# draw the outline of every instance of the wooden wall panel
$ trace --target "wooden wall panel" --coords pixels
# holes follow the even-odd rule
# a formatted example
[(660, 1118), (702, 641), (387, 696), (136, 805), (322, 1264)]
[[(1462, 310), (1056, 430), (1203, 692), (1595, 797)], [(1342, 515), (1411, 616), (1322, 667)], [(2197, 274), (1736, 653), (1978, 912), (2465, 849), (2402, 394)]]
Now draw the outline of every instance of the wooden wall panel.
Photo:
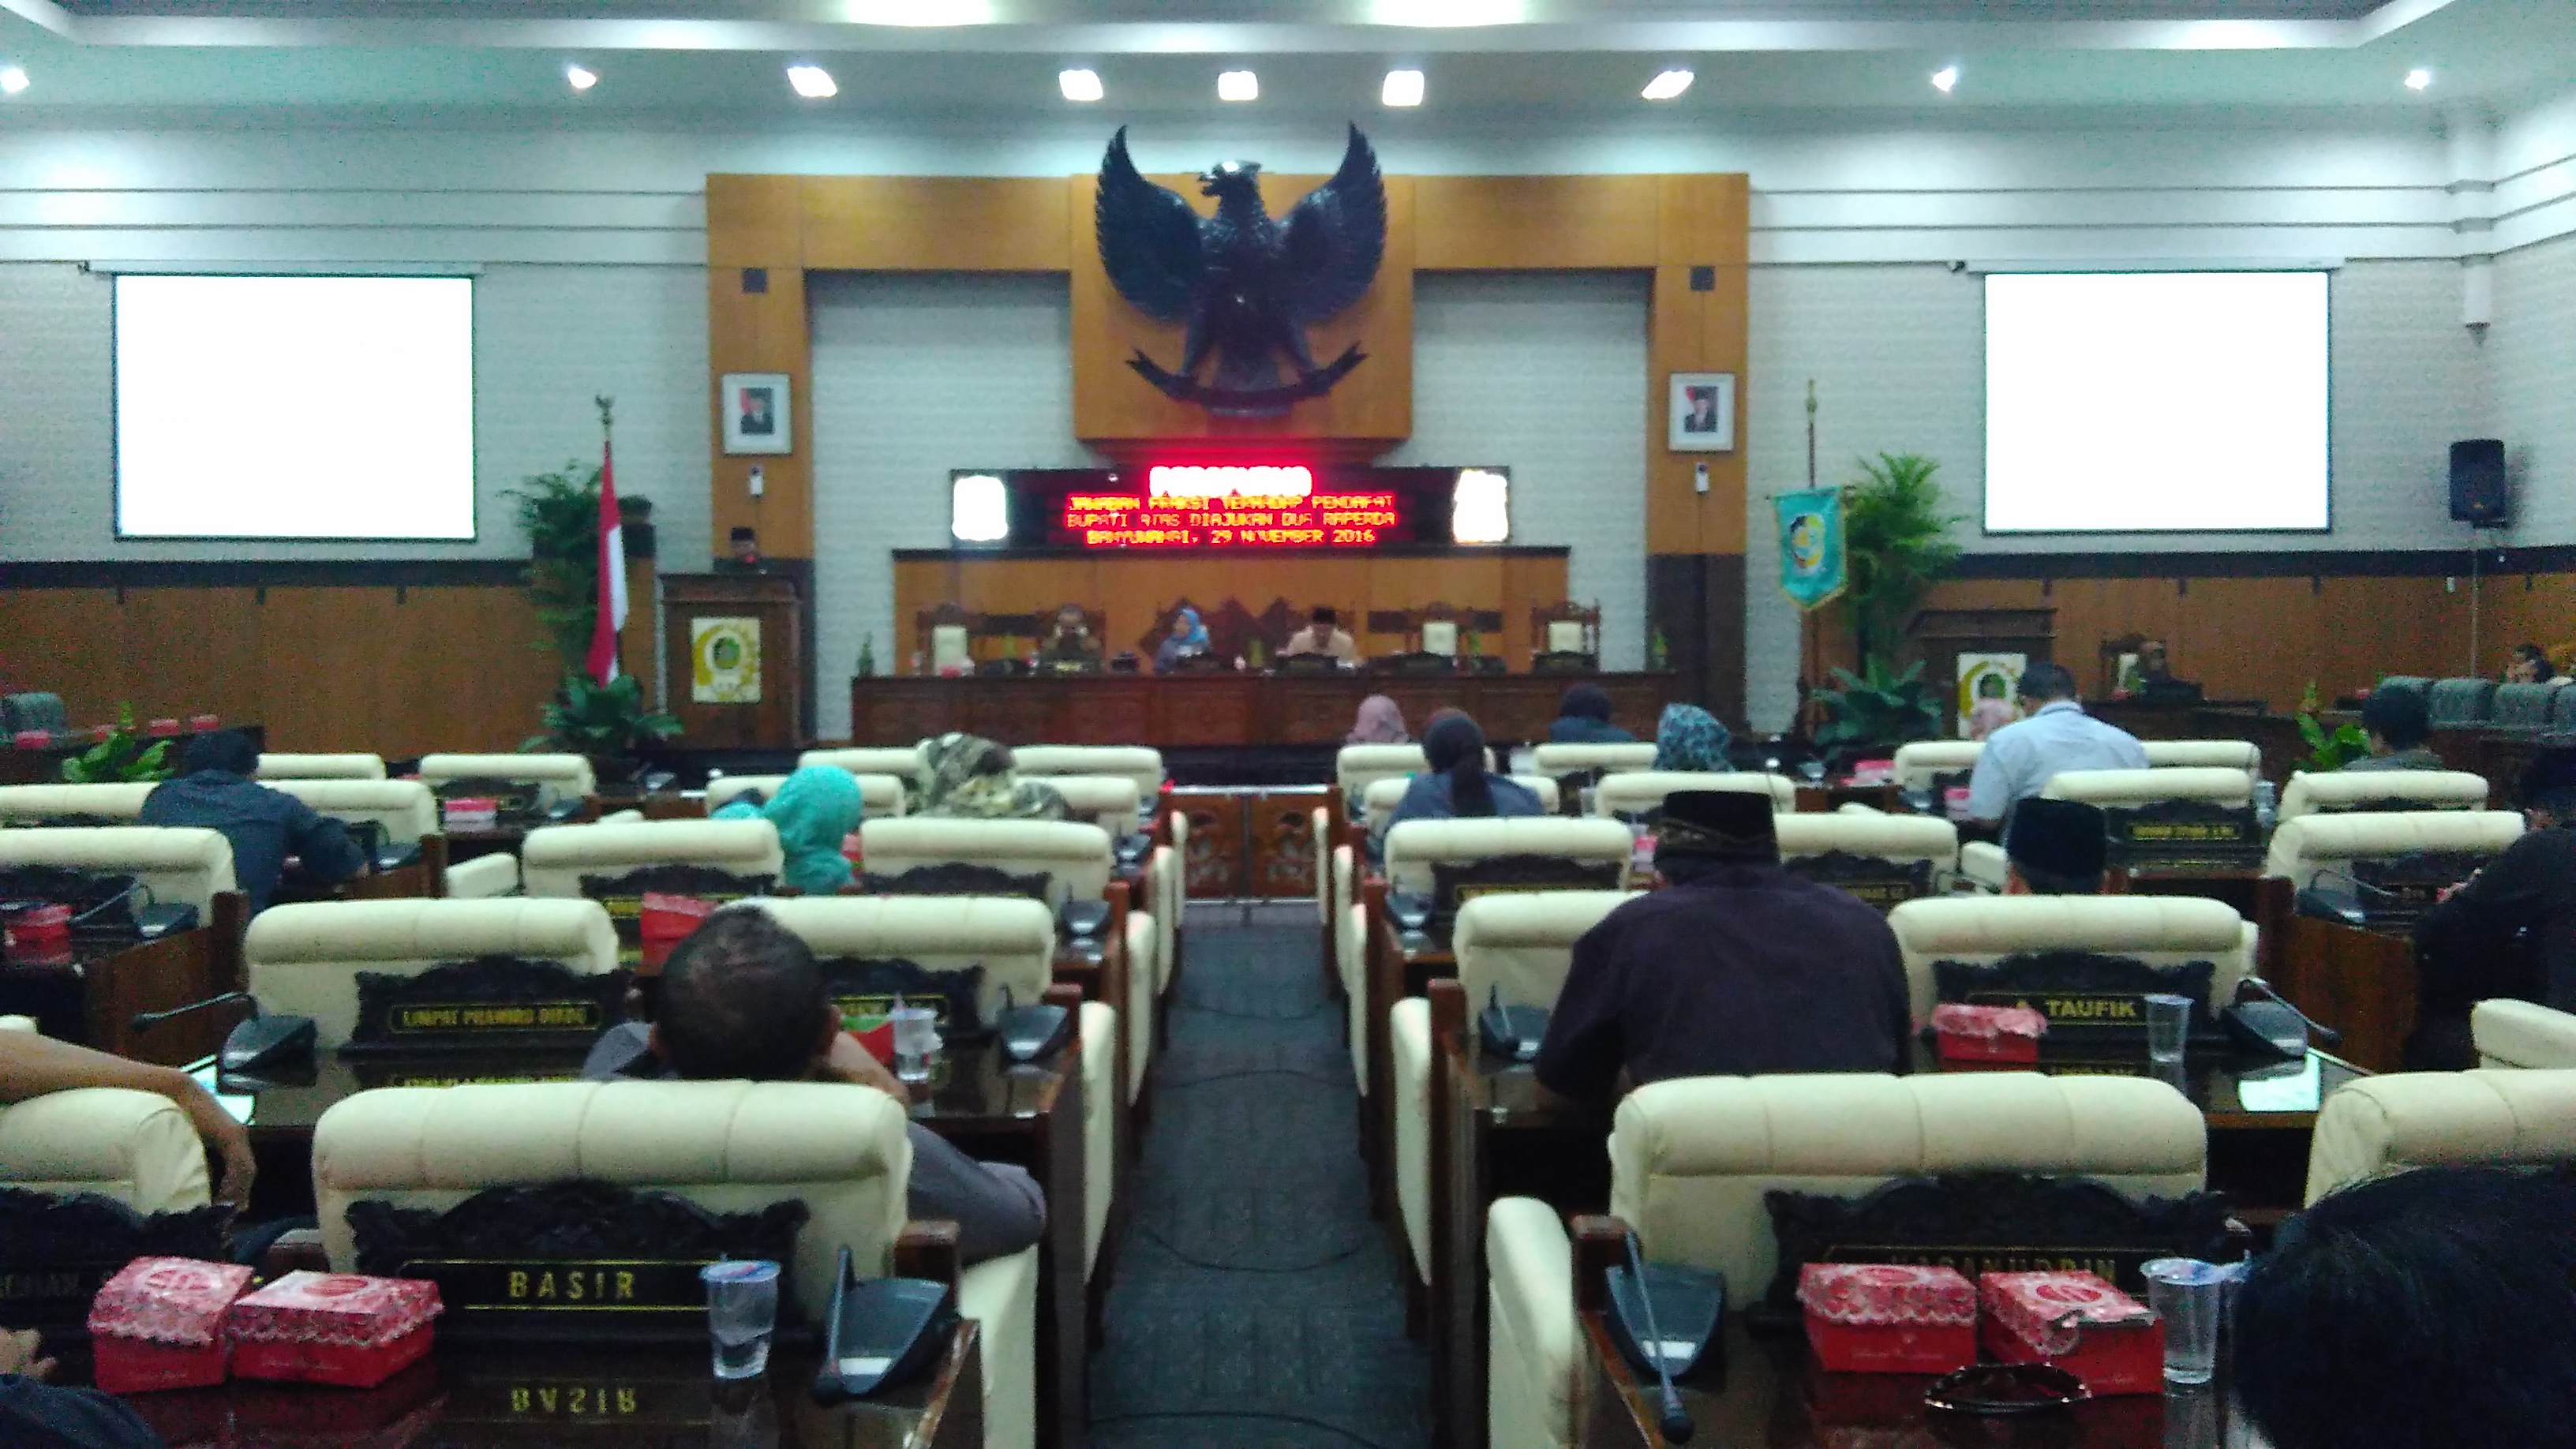
[(60, 693), (76, 725), (109, 721), (120, 703), (131, 702), (140, 719), (213, 711), (229, 721), (262, 723), (272, 748), (284, 750), (370, 750), (397, 757), (442, 749), (511, 749), (539, 728), (539, 711), (559, 675), (523, 594), (513, 587), (316, 588), (271, 586), (125, 589), (60, 589), (0, 589), (0, 636), (10, 640), (6, 675), (10, 687)]
[[(732, 527), (748, 525), (757, 531), (762, 552), (780, 558), (811, 558), (814, 538), (810, 482), (813, 427), (805, 272), (792, 262), (768, 268), (765, 293), (744, 294), (739, 269), (714, 267), (709, 273), (711, 373), (718, 384), (710, 387), (712, 471), (711, 535), (701, 551), (696, 540), (673, 537), (667, 551), (675, 558), (713, 557), (723, 552)], [(723, 410), (728, 401), (717, 395), (722, 375), (739, 372), (780, 372), (790, 376), (794, 453), (776, 456), (728, 456), (722, 452)], [(756, 465), (764, 472), (764, 493), (755, 499), (749, 492), (749, 474)]]
[(1416, 178), (1417, 234), (1414, 265), (1424, 270), (1580, 270), (1645, 269), (1657, 264), (1659, 243), (1658, 178), (1650, 175), (1600, 176), (1429, 176)]
[(1057, 178), (908, 177), (815, 176), (801, 178), (802, 266), (820, 270), (1064, 272), (1068, 266), (1068, 186)]

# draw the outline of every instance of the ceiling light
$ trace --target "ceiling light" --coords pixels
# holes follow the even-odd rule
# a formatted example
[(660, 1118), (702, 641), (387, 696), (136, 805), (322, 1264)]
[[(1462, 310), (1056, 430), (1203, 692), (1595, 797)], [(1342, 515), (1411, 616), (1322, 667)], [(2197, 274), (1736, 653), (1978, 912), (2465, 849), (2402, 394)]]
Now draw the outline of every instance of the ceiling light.
[(1382, 104), (1391, 107), (1409, 107), (1421, 105), (1424, 96), (1424, 74), (1420, 70), (1399, 69), (1387, 72), (1382, 89)]
[(1218, 79), (1218, 93), (1220, 100), (1231, 102), (1249, 102), (1257, 99), (1259, 93), (1257, 75), (1251, 70), (1234, 70), (1221, 73)]
[(1959, 81), (1961, 73), (1958, 65), (1949, 65), (1933, 73), (1931, 77), (1931, 83), (1936, 89), (1945, 94), (1951, 93)]
[(830, 73), (819, 66), (801, 64), (788, 67), (787, 73), (791, 86), (798, 95), (810, 99), (825, 99), (837, 95), (837, 86)]
[(949, 27), (985, 24), (994, 20), (991, 0), (846, 0), (843, 14), (852, 23), (917, 28)]
[(1094, 70), (1077, 68), (1064, 70), (1059, 73), (1059, 85), (1061, 93), (1066, 100), (1074, 102), (1097, 102), (1103, 99), (1105, 92), (1102, 82)]
[(586, 92), (598, 82), (598, 75), (578, 63), (568, 63), (565, 68), (564, 74), (569, 85), (577, 92)]
[(1507, 25), (1521, 23), (1526, 17), (1525, 0), (1375, 0), (1370, 7), (1370, 22), (1382, 25), (1419, 28), (1447, 28)]
[(12, 65), (0, 70), (0, 93), (16, 95), (26, 90), (31, 82), (24, 68)]
[(2404, 83), (2408, 88), (2418, 91), (2426, 90), (2432, 82), (2433, 77), (2429, 69), (2419, 67), (2409, 71), (2404, 78)]
[(1694, 78), (1693, 72), (1687, 69), (1668, 69), (1655, 76), (1643, 89), (1642, 97), (1651, 101), (1669, 100), (1678, 97), (1690, 88)]

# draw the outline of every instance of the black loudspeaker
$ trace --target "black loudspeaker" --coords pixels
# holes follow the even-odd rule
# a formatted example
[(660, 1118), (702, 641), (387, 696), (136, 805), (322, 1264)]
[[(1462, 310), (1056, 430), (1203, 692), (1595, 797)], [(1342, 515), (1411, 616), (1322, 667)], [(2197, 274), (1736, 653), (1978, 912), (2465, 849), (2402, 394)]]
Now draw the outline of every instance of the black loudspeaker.
[(2481, 526), (2502, 526), (2510, 523), (2510, 510), (2506, 487), (2504, 445), (2500, 439), (2469, 439), (2452, 442), (2449, 453), (2450, 515), (2453, 520)]

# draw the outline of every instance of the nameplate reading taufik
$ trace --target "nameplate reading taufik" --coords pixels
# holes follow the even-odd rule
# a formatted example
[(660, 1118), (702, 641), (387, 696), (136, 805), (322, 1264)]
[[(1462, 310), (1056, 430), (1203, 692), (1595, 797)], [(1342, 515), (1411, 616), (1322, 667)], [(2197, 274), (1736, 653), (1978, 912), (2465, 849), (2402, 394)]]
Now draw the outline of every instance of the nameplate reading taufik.
[(2159, 966), (2130, 958), (2082, 952), (2043, 952), (2014, 955), (1995, 962), (1935, 961), (1933, 971), (1938, 1000), (1983, 1005), (2025, 1006), (2043, 1013), (2052, 1031), (2143, 1031), (2146, 1024), (2145, 995), (2173, 993), (2193, 1000), (2195, 1021), (2204, 1015), (2214, 976), (2214, 964), (2205, 960)]

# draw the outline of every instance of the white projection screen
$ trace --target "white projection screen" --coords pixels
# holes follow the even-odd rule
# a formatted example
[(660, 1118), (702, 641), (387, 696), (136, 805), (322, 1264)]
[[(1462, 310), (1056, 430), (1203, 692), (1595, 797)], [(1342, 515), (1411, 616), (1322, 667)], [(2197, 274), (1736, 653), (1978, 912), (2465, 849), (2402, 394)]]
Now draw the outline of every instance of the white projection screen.
[(472, 280), (460, 277), (229, 276), (120, 275), (115, 279), (114, 376), (117, 534), (125, 538), (469, 541), (475, 536)]
[(2324, 531), (2330, 524), (2328, 277), (2323, 271), (2186, 273), (1994, 274), (1986, 278), (1986, 438), (1984, 527), (1990, 532)]

